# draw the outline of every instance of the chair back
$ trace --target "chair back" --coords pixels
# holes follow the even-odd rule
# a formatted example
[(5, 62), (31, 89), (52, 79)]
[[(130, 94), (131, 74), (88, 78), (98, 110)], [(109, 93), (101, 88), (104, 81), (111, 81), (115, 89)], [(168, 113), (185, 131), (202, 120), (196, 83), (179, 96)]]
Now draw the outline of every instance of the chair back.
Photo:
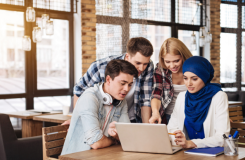
[(237, 129), (238, 132), (239, 130), (239, 136), (238, 143), (239, 147), (245, 147), (245, 137), (244, 139), (245, 133), (245, 122), (239, 122), (235, 123), (231, 123), (231, 129), (230, 133), (233, 135)]
[(229, 118), (234, 122), (243, 122), (243, 115), (242, 106), (229, 106)]
[(43, 144), (43, 158), (44, 160), (51, 159), (47, 157), (49, 157), (55, 155), (59, 155), (62, 151), (63, 146), (65, 141), (65, 138), (67, 134), (67, 130), (69, 126), (67, 125), (59, 125), (61, 126), (44, 127), (42, 128)]
[(0, 160), (6, 160), (11, 158), (12, 156), (13, 158), (13, 154), (10, 153), (12, 152), (8, 152), (11, 150), (11, 144), (15, 141), (17, 141), (17, 138), (14, 131), (13, 127), (11, 123), (8, 115), (4, 114), (0, 114), (0, 156)]

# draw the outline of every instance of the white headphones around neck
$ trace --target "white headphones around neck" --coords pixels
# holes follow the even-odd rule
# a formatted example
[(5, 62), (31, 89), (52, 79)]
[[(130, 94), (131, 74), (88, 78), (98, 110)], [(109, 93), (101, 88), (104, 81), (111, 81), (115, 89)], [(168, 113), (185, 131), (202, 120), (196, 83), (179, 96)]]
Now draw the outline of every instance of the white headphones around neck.
[(103, 84), (101, 84), (99, 88), (100, 88), (100, 91), (102, 95), (103, 99), (103, 104), (108, 105), (119, 106), (120, 105), (122, 101), (114, 99), (114, 101), (110, 94), (104, 92), (103, 89)]

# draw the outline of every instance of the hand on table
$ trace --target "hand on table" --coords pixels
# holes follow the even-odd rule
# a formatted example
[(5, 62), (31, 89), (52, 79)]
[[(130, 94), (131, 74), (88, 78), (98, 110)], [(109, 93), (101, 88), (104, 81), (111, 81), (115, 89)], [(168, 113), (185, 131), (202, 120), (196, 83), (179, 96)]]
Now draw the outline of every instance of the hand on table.
[(197, 147), (195, 143), (190, 140), (186, 140), (186, 138), (183, 132), (179, 130), (178, 130), (173, 133), (177, 135), (175, 135), (175, 140), (173, 140), (177, 143), (175, 144), (182, 146), (184, 148), (193, 148)]
[(154, 113), (153, 111), (152, 116), (149, 120), (149, 123), (153, 124), (157, 121), (158, 124), (161, 124), (161, 120), (162, 122), (161, 117), (159, 113), (160, 112), (156, 112)]

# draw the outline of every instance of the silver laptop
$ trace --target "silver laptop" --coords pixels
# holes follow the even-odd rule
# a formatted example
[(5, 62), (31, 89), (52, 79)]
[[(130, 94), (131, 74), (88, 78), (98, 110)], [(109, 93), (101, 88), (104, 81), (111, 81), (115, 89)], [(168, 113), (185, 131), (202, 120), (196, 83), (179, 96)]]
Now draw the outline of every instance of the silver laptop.
[(170, 140), (167, 129), (167, 126), (164, 124), (150, 124), (140, 123), (142, 124), (136, 123), (116, 123), (116, 127), (122, 147), (123, 150), (125, 151), (142, 152), (159, 153), (172, 154), (182, 149), (182, 147), (176, 146), (172, 146)]

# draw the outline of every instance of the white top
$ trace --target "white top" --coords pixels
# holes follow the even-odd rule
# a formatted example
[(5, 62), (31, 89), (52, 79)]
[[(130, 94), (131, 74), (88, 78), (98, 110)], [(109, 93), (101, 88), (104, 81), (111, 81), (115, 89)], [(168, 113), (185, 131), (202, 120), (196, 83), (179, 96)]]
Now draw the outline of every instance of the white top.
[(174, 95), (170, 103), (165, 110), (165, 114), (171, 115), (173, 111), (177, 97), (180, 92), (187, 91), (187, 89), (185, 85), (179, 85), (173, 84), (174, 91)]
[(128, 107), (128, 111), (129, 119), (132, 120), (136, 118), (134, 112), (134, 94), (136, 86), (136, 81), (134, 77), (133, 82), (133, 83), (130, 90), (127, 94), (125, 98), (127, 102)]
[[(228, 106), (228, 99), (226, 93), (222, 91), (220, 91), (214, 95), (211, 102), (207, 116), (203, 124), (205, 137), (204, 139), (192, 139), (192, 141), (196, 144), (198, 149), (199, 148), (212, 147), (223, 146), (223, 134), (229, 135), (230, 129), (229, 113)], [(176, 101), (175, 106), (168, 125), (168, 132), (172, 133), (177, 130), (181, 130), (183, 133), (185, 116), (184, 110), (185, 108), (185, 93), (187, 92), (181, 92), (178, 96)], [(171, 140), (173, 145), (177, 145), (174, 141), (175, 137), (171, 135)]]

